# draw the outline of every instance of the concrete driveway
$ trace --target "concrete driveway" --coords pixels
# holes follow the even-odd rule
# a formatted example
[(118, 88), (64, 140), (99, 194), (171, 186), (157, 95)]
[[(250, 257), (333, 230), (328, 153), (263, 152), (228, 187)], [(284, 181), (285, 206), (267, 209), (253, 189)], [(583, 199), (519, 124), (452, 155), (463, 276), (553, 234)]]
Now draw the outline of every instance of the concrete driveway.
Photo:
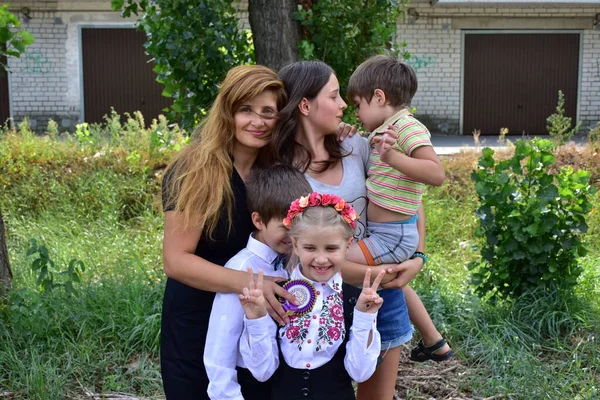
[[(478, 150), (474, 142), (473, 136), (469, 135), (448, 135), (433, 133), (432, 136), (432, 142), (436, 152), (439, 155), (443, 155), (459, 153), (462, 150)], [(479, 136), (479, 148), (488, 147), (495, 149), (501, 149), (507, 146), (498, 142), (498, 135)], [(572, 140), (576, 145), (581, 146), (587, 144), (588, 140), (587, 134), (580, 135), (574, 137)], [(507, 139), (514, 143), (518, 140), (524, 138), (520, 135), (507, 135), (506, 138)], [(550, 139), (549, 135), (536, 135), (529, 137), (524, 137), (527, 139), (538, 137), (546, 139)]]

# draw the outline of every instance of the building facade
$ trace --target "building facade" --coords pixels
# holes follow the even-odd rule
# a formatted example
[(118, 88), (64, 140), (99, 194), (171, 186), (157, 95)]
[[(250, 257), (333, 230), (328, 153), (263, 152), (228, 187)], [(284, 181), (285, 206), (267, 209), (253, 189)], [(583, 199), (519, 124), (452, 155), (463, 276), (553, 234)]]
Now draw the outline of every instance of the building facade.
[(479, 129), (482, 134), (499, 132), (501, 127), (508, 127), (511, 133), (544, 133), (545, 119), (556, 107), (559, 89), (565, 94), (567, 114), (588, 127), (600, 120), (600, 1), (492, 1), (442, 0), (431, 2), (417, 0), (411, 2), (404, 20), (398, 24), (397, 41), (407, 41), (407, 48), (411, 55), (409, 62), (418, 73), (419, 88), (413, 103), (419, 115), (432, 131), (467, 134)]
[(92, 1), (37, 0), (33, 1), (12, 1), (9, 9), (22, 20), (22, 27), (34, 35), (36, 41), (18, 58), (9, 58), (9, 66), (12, 72), (6, 75), (8, 91), (8, 104), (0, 104), (0, 119), (3, 121), (10, 116), (16, 123), (26, 117), (34, 129), (43, 130), (51, 117), (64, 129), (73, 129), (78, 122), (101, 122), (104, 114), (109, 114), (112, 106), (119, 113), (141, 110), (149, 118), (156, 117), (169, 102), (161, 96), (162, 87), (156, 82), (149, 56), (145, 55), (143, 44), (146, 36), (134, 28), (135, 19), (125, 19), (111, 9), (110, 1)]
[[(417, 72), (419, 88), (413, 103), (419, 117), (431, 131), (451, 134), (494, 133), (505, 127), (512, 133), (544, 134), (546, 117), (554, 112), (559, 89), (565, 94), (567, 114), (588, 127), (600, 120), (600, 0), (527, 1), (413, 0), (397, 26), (397, 42), (406, 42), (411, 57), (408, 61)], [(0, 119), (11, 117), (17, 122), (28, 116), (33, 126), (43, 129), (49, 118), (56, 120), (65, 130), (82, 121), (99, 122), (112, 106), (118, 112), (142, 110), (149, 120), (169, 103), (160, 96), (162, 89), (154, 80), (149, 58), (143, 51), (143, 35), (134, 29), (135, 19), (124, 20), (117, 12), (110, 11), (110, 0), (38, 0), (16, 1), (9, 6), (37, 40), (20, 58), (8, 60), (12, 71), (0, 85), (0, 106)], [(248, 28), (247, 0), (234, 1), (242, 28)]]

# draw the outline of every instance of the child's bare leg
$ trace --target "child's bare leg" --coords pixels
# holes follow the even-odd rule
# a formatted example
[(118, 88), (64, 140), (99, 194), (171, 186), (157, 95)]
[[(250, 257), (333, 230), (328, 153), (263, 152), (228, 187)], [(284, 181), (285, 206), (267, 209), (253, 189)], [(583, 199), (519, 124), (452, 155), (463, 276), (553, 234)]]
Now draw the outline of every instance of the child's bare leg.
[(346, 260), (356, 263), (366, 265), (368, 265), (367, 261), (364, 254), (361, 249), (357, 243), (351, 243), (350, 248), (346, 257)]
[[(409, 314), (411, 321), (419, 332), (425, 346), (431, 346), (443, 338), (433, 323), (424, 305), (414, 290), (407, 285), (404, 289), (404, 293)], [(435, 354), (442, 355), (451, 350), (447, 343), (442, 347), (434, 352)]]
[(394, 399), (396, 382), (398, 377), (398, 367), (400, 359), (401, 346), (386, 351), (382, 351), (381, 355), (384, 356), (383, 361), (376, 369), (374, 374), (366, 381), (358, 384), (357, 400), (389, 400)]

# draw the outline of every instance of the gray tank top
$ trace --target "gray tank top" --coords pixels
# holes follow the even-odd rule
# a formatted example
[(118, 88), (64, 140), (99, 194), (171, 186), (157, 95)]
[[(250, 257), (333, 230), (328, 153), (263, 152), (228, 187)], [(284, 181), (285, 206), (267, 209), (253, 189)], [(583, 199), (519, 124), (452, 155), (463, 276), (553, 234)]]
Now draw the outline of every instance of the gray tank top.
[(366, 175), (368, 170), (368, 166), (370, 149), (367, 140), (357, 134), (351, 138), (346, 138), (342, 143), (343, 153), (348, 155), (342, 158), (343, 174), (341, 182), (339, 186), (325, 184), (318, 181), (307, 174), (304, 175), (315, 192), (332, 194), (341, 197), (353, 206), (353, 207), (360, 216), (355, 231), (355, 237), (358, 241), (363, 238), (366, 232), (367, 191), (366, 190)]

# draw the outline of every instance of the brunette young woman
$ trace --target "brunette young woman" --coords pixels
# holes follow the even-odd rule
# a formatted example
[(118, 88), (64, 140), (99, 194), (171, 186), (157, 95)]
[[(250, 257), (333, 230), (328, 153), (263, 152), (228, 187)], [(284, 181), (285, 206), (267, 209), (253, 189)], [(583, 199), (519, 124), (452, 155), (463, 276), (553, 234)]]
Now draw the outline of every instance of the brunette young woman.
[[(301, 61), (280, 69), (279, 76), (284, 83), (288, 99), (286, 106), (280, 111), (280, 121), (274, 132), (273, 141), (281, 160), (294, 166), (304, 172), (314, 191), (321, 193), (329, 193), (343, 198), (351, 204), (360, 216), (355, 233), (355, 239), (364, 237), (367, 205), (366, 178), (369, 156), (369, 144), (365, 139), (357, 135), (340, 142), (336, 135), (346, 104), (341, 96), (338, 80), (334, 72), (326, 63), (311, 61)], [(381, 269), (387, 271), (380, 294), (384, 301), (377, 318), (377, 328), (381, 335), (382, 345), (381, 362), (372, 378), (358, 385), (358, 400), (389, 400), (394, 396), (401, 345), (411, 339), (412, 331), (403, 289), (412, 302), (411, 307), (424, 307), (414, 292), (407, 285), (421, 269), (424, 260), (415, 258), (398, 265), (382, 265), (375, 267), (372, 276), (376, 276)], [(346, 261), (342, 267), (343, 280), (350, 284), (361, 285), (367, 266)], [(440, 335), (428, 316), (425, 321), (413, 321), (420, 331), (430, 335)], [(424, 213), (421, 207), (418, 227), (420, 239), (417, 251), (423, 252), (425, 227)], [(386, 140), (395, 140), (389, 136)]]

